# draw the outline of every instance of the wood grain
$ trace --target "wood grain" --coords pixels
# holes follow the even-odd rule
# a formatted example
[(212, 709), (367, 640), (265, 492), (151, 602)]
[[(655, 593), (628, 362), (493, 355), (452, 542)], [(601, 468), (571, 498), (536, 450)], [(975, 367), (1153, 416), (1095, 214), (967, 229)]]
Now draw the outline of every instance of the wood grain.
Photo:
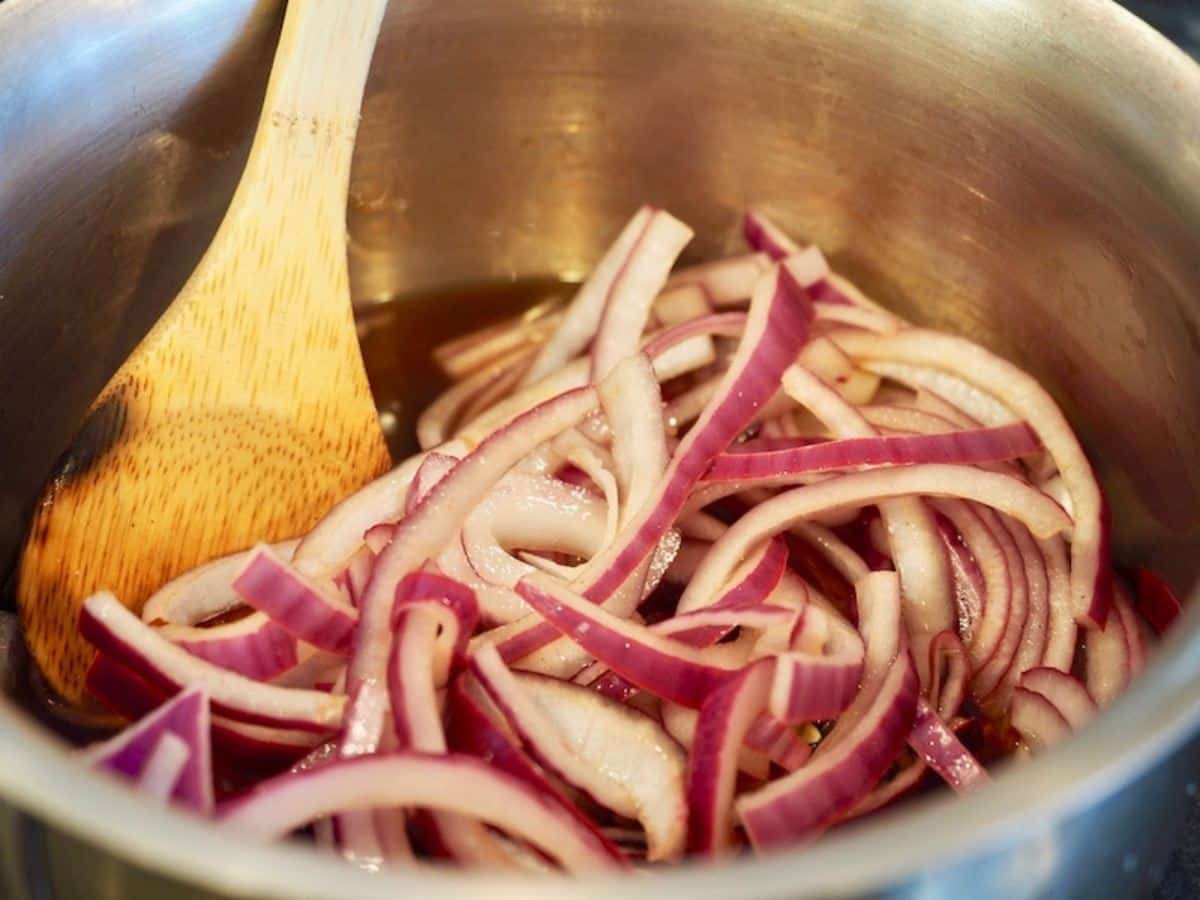
[(94, 590), (110, 589), (135, 611), (156, 587), (188, 567), (263, 540), (281, 539), (305, 531), (338, 499), (383, 471), (390, 463), (366, 378), (353, 322), (346, 260), (345, 209), (351, 159), (365, 80), (386, 0), (294, 0), (289, 4), (264, 106), (246, 170), (213, 243), (175, 301), (102, 392), (42, 497), (25, 548), (17, 587), (21, 616), (30, 650), (52, 686), (72, 703), (84, 700), (83, 677), (94, 653), (76, 632), (79, 603)]

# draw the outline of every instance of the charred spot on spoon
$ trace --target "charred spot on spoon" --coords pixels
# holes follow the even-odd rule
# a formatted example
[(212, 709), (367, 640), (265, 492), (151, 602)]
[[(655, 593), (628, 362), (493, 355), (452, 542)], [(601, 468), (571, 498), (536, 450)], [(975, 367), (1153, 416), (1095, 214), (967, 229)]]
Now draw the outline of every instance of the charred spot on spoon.
[(55, 480), (61, 484), (69, 484), (86, 475), (112, 450), (120, 444), (125, 432), (128, 416), (128, 406), (125, 398), (126, 388), (121, 387), (102, 399), (89, 414), (67, 450), (59, 460)]

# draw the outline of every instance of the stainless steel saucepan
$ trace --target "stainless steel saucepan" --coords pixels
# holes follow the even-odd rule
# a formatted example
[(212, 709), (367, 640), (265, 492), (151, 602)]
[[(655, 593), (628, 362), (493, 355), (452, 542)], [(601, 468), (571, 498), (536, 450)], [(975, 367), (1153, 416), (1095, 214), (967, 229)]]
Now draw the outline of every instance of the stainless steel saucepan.
[[(1114, 510), (1120, 559), (1154, 563), (1193, 596), (1200, 567), (1200, 84), (1200, 69), (1113, 3), (1097, 0), (395, 0), (368, 88), (352, 186), (350, 261), (358, 299), (365, 303), (449, 283), (583, 273), (630, 210), (643, 201), (661, 204), (697, 228), (697, 257), (733, 247), (738, 209), (763, 204), (794, 232), (825, 247), (838, 267), (909, 316), (980, 339), (1041, 375), (1067, 407), (1100, 467)], [(1200, 618), (1190, 614), (1134, 688), (1082, 735), (965, 800), (942, 795), (829, 835), (813, 847), (768, 858), (620, 881), (535, 882), (457, 873), (372, 876), (296, 847), (264, 847), (145, 804), (76, 767), (54, 739), (8, 705), (0, 705), (1, 891), (8, 898), (354, 898), (402, 896), (736, 898), (869, 895), (893, 897), (1104, 897), (1137, 895), (1157, 876), (1200, 775)], [(249, 0), (8, 0), (0, 5), (0, 551), (15, 552), (30, 502), (92, 397), (173, 295), (213, 233), (243, 161), (279, 21), (278, 3)]]

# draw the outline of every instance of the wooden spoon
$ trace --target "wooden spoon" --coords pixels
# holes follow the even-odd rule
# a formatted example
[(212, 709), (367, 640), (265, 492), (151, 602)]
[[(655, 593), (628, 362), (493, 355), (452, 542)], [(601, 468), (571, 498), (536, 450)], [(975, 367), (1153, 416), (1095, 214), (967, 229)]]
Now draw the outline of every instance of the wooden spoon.
[(24, 549), (17, 594), (26, 641), (51, 686), (72, 704), (84, 701), (84, 677), (95, 652), (77, 633), (81, 600), (99, 589), (111, 589), (135, 612), (158, 585), (202, 561), (267, 540), (283, 539), (306, 530), (337, 500), (387, 468), (390, 461), (360, 355), (349, 296), (345, 228), (349, 172), (366, 76), (387, 0), (291, 0), (287, 11), (262, 112), (242, 180), (212, 244), (177, 298), (101, 393), (44, 492)]

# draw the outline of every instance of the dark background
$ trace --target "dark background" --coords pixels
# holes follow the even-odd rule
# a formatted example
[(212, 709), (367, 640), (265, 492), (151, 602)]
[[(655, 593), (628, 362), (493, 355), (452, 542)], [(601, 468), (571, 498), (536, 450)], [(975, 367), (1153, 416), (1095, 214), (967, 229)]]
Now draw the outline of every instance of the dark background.
[[(1119, 0), (1123, 5), (1145, 20), (1180, 46), (1194, 58), (1200, 61), (1200, 0)], [(1191, 814), (1189, 825), (1173, 857), (1160, 888), (1155, 894), (1155, 900), (1196, 900), (1200, 895), (1200, 802)], [(967, 3), (979, 0), (961, 0)], [(1044, 0), (1051, 3), (1055, 0)]]

